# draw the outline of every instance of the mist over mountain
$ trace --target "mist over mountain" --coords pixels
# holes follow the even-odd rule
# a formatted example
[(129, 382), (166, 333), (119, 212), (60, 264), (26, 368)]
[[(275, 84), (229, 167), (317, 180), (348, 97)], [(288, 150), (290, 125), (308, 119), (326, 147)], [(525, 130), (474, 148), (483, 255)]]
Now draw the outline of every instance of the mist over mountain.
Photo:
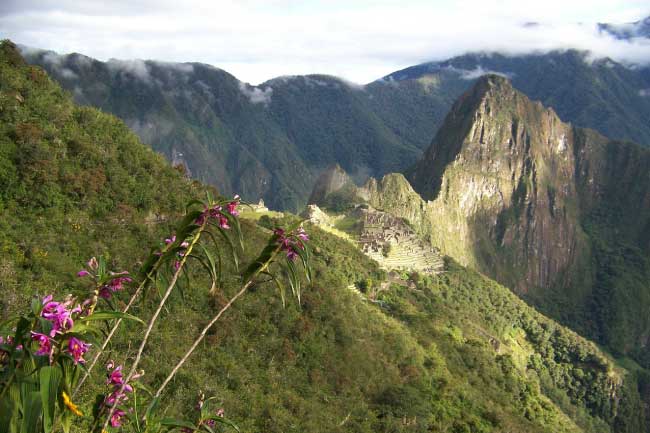
[(630, 40), (636, 38), (650, 38), (650, 16), (641, 20), (624, 24), (615, 24), (599, 23), (597, 28), (601, 31), (613, 36), (618, 39), (625, 40)]
[[(303, 288), (302, 300), (283, 303), (269, 280), (256, 286), (228, 313), (170, 386), (161, 402), (167, 416), (185, 416), (196, 403), (196, 390), (222, 398), (225, 413), (244, 431), (373, 432), (403, 432), (454, 431), (550, 433), (638, 433), (646, 431), (648, 375), (636, 366), (623, 367), (596, 345), (531, 308), (504, 287), (446, 256), (438, 275), (398, 272), (389, 274), (360, 252), (356, 245), (306, 223), (313, 252), (314, 280)], [(75, 274), (91, 253), (105, 252), (110, 261), (135, 277), (141, 256), (170, 234), (186, 200), (203, 194), (208, 186), (188, 179), (143, 144), (119, 119), (93, 108), (78, 106), (41, 68), (27, 65), (10, 41), (0, 44), (0, 240), (2, 244), (1, 311), (3, 320), (28, 305), (31, 295), (47, 290), (59, 298), (71, 292), (88, 295), (87, 283)], [(180, 292), (173, 293), (156, 331), (156, 341), (143, 354), (144, 375), (139, 386), (155, 387), (167, 373), (167, 360), (182, 357), (189, 334), (196, 333), (238, 287), (236, 279), (225, 279), (215, 293), (207, 289), (207, 280), (193, 271)], [(254, 260), (274, 224), (296, 223), (295, 215), (241, 213), (241, 224), (246, 240), (241, 263)], [(380, 184), (371, 180), (367, 191), (378, 202), (391, 199), (390, 188), (417, 196), (401, 174), (393, 174)], [(86, 384), (74, 407), (90, 414), (95, 395), (105, 392), (105, 375), (100, 373)], [(142, 328), (123, 325), (115, 336), (112, 353), (129, 349)], [(468, 106), (469, 123), (479, 111), (486, 84), (482, 80), (474, 93), (454, 106)], [(494, 103), (515, 92), (504, 82), (492, 78)], [(72, 432), (91, 430), (90, 417), (77, 416), (72, 422)], [(331, 178), (323, 193), (352, 182), (339, 170), (339, 179)], [(158, 302), (141, 301), (135, 308), (140, 315), (154, 309)], [(246, 88), (252, 99), (264, 99), (268, 91)], [(139, 431), (141, 419), (122, 425), (123, 431)], [(21, 415), (2, 410), (1, 419), (17, 419)], [(130, 74), (145, 77), (139, 65), (132, 65)], [(0, 424), (0, 431), (16, 431), (9, 422)], [(522, 96), (517, 97), (525, 109), (531, 103)], [(231, 259), (224, 255), (226, 266), (235, 266)], [(127, 293), (115, 293), (116, 303)], [(32, 404), (41, 408), (40, 395)], [(522, 122), (520, 132), (530, 128)]]
[(334, 77), (316, 75), (280, 77), (253, 87), (222, 70), (202, 64), (180, 64), (137, 60), (100, 62), (78, 54), (64, 56), (51, 52), (22, 48), (27, 60), (42, 66), (73, 95), (77, 102), (98, 107), (123, 119), (143, 140), (176, 164), (183, 164), (192, 176), (212, 184), (227, 193), (237, 192), (253, 202), (262, 197), (272, 208), (298, 210), (305, 204), (318, 173), (327, 166), (338, 163), (358, 181), (391, 172), (408, 170), (428, 145), (453, 102), (483, 74), (492, 72), (511, 77), (516, 88), (554, 108), (563, 120), (595, 129), (611, 137), (634, 140), (642, 144), (650, 142), (650, 75), (649, 68), (630, 68), (609, 60), (591, 60), (586, 52), (572, 51), (510, 57), (497, 54), (471, 54), (441, 62), (427, 63), (396, 72), (365, 86), (355, 85)]
[(610, 59), (592, 59), (588, 52), (569, 50), (519, 56), (508, 56), (496, 53), (472, 54), (457, 57), (446, 61), (421, 64), (391, 74), (383, 80), (407, 81), (432, 79), (454, 71), (460, 79), (467, 80), (469, 86), (477, 78), (488, 73), (499, 74), (511, 80), (514, 87), (534, 100), (538, 100), (555, 110), (562, 120), (584, 127), (592, 128), (611, 138), (630, 140), (645, 145), (650, 145), (650, 68), (625, 66)]

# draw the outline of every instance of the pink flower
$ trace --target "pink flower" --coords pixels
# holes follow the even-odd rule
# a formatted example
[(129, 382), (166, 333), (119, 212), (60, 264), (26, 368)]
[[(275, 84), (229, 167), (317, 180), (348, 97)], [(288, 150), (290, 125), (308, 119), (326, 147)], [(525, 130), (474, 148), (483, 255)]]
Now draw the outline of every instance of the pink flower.
[(280, 249), (286, 252), (287, 259), (293, 261), (299, 256), (297, 249), (304, 249), (305, 247), (303, 242), (309, 239), (303, 228), (301, 227), (294, 232), (286, 234), (284, 230), (280, 228), (276, 228), (274, 231), (275, 236), (277, 237), (276, 242), (280, 245)]
[(308, 241), (309, 239), (308, 235), (307, 234), (302, 227), (299, 227), (297, 231), (297, 232), (296, 236), (303, 241)]
[(228, 223), (228, 219), (224, 216), (220, 214), (218, 218), (219, 220), (219, 226), (224, 229), (229, 229), (230, 227)]
[[(132, 282), (132, 279), (129, 277), (124, 277), (120, 276), (114, 278), (106, 284), (102, 286), (99, 290), (99, 296), (105, 299), (109, 299), (112, 297), (112, 293), (123, 290), (123, 284)], [(128, 274), (128, 272), (126, 271), (115, 275), (123, 275)]]
[(79, 277), (83, 277), (91, 275), (88, 271), (84, 269), (84, 270), (79, 271), (77, 275)]
[(116, 409), (113, 413), (110, 420), (110, 425), (115, 428), (117, 427), (121, 427), (121, 420), (126, 414), (123, 410), (119, 409)]
[(121, 365), (116, 367), (115, 368), (110, 374), (109, 372), (108, 378), (106, 383), (112, 385), (122, 385), (123, 383), (123, 375), (121, 371), (122, 370), (122, 366)]
[(83, 356), (89, 349), (90, 345), (80, 340), (75, 337), (71, 337), (69, 341), (67, 351), (73, 358), (75, 365), (79, 363), (85, 363)]
[(54, 302), (51, 295), (44, 297), (43, 302), (43, 307), (41, 312), (41, 316), (52, 323), (52, 328), (50, 332), (50, 337), (54, 337), (58, 333), (63, 333), (63, 331), (71, 329), (74, 324), (71, 314), (81, 312), (81, 308), (79, 306), (72, 310), (68, 309), (71, 303), (70, 299), (64, 303)]
[(119, 405), (125, 402), (130, 398), (125, 394), (133, 392), (133, 388), (128, 384), (121, 383), (114, 386), (113, 390), (106, 398), (104, 403), (108, 406), (114, 406)]
[(239, 199), (240, 199), (239, 195), (234, 195), (234, 200), (227, 205), (227, 210), (230, 214), (234, 216), (238, 216), (239, 214), (237, 207), (239, 204)]
[(290, 261), (293, 261), (299, 256), (293, 248), (289, 248), (286, 253), (287, 257)]
[(92, 270), (95, 271), (98, 269), (99, 265), (97, 259), (94, 257), (93, 257), (87, 262), (87, 266)]
[(37, 333), (32, 331), (31, 333), (31, 337), (33, 341), (38, 341), (39, 347), (35, 355), (40, 356), (48, 355), (48, 356), (52, 354), (52, 346), (50, 338), (46, 335), (41, 333)]

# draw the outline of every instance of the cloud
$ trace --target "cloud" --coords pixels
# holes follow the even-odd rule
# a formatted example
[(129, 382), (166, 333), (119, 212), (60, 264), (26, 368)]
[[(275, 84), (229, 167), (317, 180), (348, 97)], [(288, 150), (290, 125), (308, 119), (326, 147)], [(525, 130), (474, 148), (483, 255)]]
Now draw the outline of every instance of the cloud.
[(259, 83), (280, 75), (328, 74), (342, 77), (353, 82), (366, 83), (405, 67), (428, 61), (443, 60), (466, 52), (496, 51), (512, 55), (571, 48), (592, 50), (595, 57), (610, 57), (622, 63), (650, 64), (650, 39), (644, 38), (622, 41), (598, 31), (597, 22), (621, 23), (637, 21), (650, 14), (647, 0), (577, 0), (569, 2), (565, 0), (528, 1), (504, 0), (496, 8), (493, 2), (466, 0), (457, 2), (421, 0), (359, 0), (352, 2), (340, 0), (298, 2), (290, 0), (222, 0), (215, 2), (196, 0), (181, 3), (169, 0), (147, 0), (136, 2), (116, 0), (108, 5), (80, 0), (4, 0), (0, 6), (0, 25), (3, 35), (21, 43), (62, 52), (80, 52), (102, 60), (113, 58), (142, 58), (173, 62), (200, 62), (219, 66), (246, 82)]
[(170, 69), (176, 72), (183, 74), (192, 74), (194, 71), (194, 66), (190, 63), (166, 62), (168, 61), (153, 61), (154, 64), (163, 68)]
[(267, 87), (263, 90), (260, 88), (251, 86), (246, 84), (240, 81), (239, 86), (240, 91), (249, 99), (251, 103), (256, 104), (262, 104), (267, 105), (271, 102), (271, 98), (273, 93), (272, 87)]
[(640, 89), (639, 91), (639, 95), (643, 97), (650, 97), (650, 88), (646, 89)]
[(150, 76), (148, 67), (145, 61), (139, 59), (131, 60), (122, 60), (111, 58), (106, 64), (110, 72), (114, 74), (120, 74), (122, 73), (129, 74), (145, 82), (150, 82), (151, 76)]
[(73, 71), (67, 68), (62, 68), (60, 71), (61, 74), (63, 78), (68, 79), (76, 79), (78, 78), (77, 74)]
[(508, 72), (502, 72), (484, 69), (482, 66), (478, 65), (475, 69), (470, 70), (462, 69), (451, 67), (446, 68), (459, 74), (461, 79), (468, 80), (473, 80), (480, 77), (485, 75), (492, 74), (501, 76), (505, 78), (512, 79), (515, 74)]

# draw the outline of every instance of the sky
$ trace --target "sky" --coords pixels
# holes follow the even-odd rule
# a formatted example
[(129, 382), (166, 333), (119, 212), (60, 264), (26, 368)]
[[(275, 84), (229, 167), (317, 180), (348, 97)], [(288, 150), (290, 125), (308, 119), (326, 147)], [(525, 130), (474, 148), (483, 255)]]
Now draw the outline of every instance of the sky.
[(619, 41), (597, 32), (596, 22), (623, 24), (650, 16), (650, 1), (582, 0), (504, 0), (500, 1), (352, 0), (303, 1), (281, 0), (143, 0), (0, 0), (0, 39), (8, 38), (19, 44), (65, 53), (78, 52), (103, 61), (113, 58), (207, 63), (228, 71), (243, 81), (256, 84), (277, 76), (317, 73), (334, 75), (356, 83), (364, 84), (400, 69), (427, 61), (440, 60), (472, 51), (498, 51), (507, 55), (570, 48), (587, 49), (596, 57), (610, 56), (617, 61), (650, 64), (650, 39)]

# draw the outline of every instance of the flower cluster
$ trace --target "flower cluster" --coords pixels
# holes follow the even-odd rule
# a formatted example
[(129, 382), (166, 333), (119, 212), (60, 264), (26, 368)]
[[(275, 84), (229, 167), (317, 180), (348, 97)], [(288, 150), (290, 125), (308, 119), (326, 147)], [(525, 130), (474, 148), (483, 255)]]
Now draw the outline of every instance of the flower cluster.
[[(103, 403), (105, 407), (110, 408), (115, 407), (109, 421), (111, 427), (120, 427), (122, 424), (122, 420), (126, 414), (124, 410), (118, 407), (126, 403), (129, 399), (128, 394), (133, 392), (132, 386), (125, 382), (124, 379), (121, 365), (117, 365), (111, 360), (106, 364), (107, 374), (106, 384), (112, 388), (112, 389), (105, 398)], [(132, 379), (135, 380), (142, 376), (144, 372), (134, 375)]]
[(277, 243), (281, 246), (281, 250), (286, 252), (287, 258), (292, 261), (298, 257), (298, 249), (303, 250), (305, 249), (305, 244), (309, 239), (307, 234), (301, 226), (297, 229), (288, 233), (284, 230), (280, 228), (275, 228), (274, 233), (277, 238)]
[[(7, 346), (14, 346), (14, 339), (11, 335), (6, 337), (0, 336), (0, 346), (6, 345)], [(9, 351), (0, 347), (0, 366), (5, 365), (9, 355)], [(15, 350), (19, 351), (23, 349), (23, 345), (16, 345)]]
[[(177, 259), (175, 261), (173, 266), (175, 271), (179, 269), (182, 258), (186, 255), (184, 251), (179, 251), (176, 253)], [(164, 242), (168, 246), (176, 242), (176, 235), (174, 235), (169, 238), (166, 238)], [(185, 249), (189, 247), (189, 243), (187, 241), (183, 241), (179, 246), (181, 249)]]
[[(38, 348), (34, 354), (37, 356), (49, 356), (51, 364), (54, 355), (56, 344), (56, 338), (62, 336), (73, 328), (75, 319), (83, 315), (82, 307), (78, 304), (74, 306), (74, 300), (70, 296), (63, 302), (59, 302), (53, 301), (53, 296), (49, 295), (42, 299), (42, 307), (40, 316), (49, 324), (39, 331), (34, 330), (30, 331), (32, 341), (36, 343)], [(73, 359), (74, 364), (84, 363), (83, 355), (88, 351), (90, 345), (75, 337), (70, 337), (67, 341), (67, 345), (62, 345), (62, 352), (70, 355)]]
[(236, 194), (231, 202), (230, 202), (224, 207), (220, 205), (216, 205), (212, 207), (206, 207), (200, 216), (196, 219), (195, 223), (198, 225), (202, 225), (210, 218), (217, 220), (219, 227), (226, 229), (230, 228), (227, 216), (224, 212), (226, 212), (232, 216), (238, 216), (239, 212), (237, 208), (240, 202), (240, 196)]
[(223, 408), (219, 408), (214, 411), (214, 415), (210, 415), (209, 409), (206, 405), (205, 398), (203, 392), (199, 392), (199, 398), (197, 403), (195, 407), (195, 410), (199, 411), (200, 415), (198, 422), (198, 429), (194, 429), (189, 427), (184, 427), (179, 430), (183, 433), (192, 433), (201, 430), (200, 427), (203, 425), (208, 426), (211, 432), (216, 426), (216, 422), (215, 417), (224, 418), (225, 416), (225, 411)]
[[(124, 284), (132, 282), (128, 271), (124, 271), (120, 272), (108, 272), (108, 282), (101, 285), (98, 289), (98, 295), (105, 299), (110, 299), (115, 292), (120, 291), (124, 289)], [(99, 264), (96, 258), (94, 257), (87, 262), (87, 269), (83, 269), (77, 273), (77, 277), (85, 277), (89, 276), (98, 281), (104, 276), (98, 274), (99, 270)]]

